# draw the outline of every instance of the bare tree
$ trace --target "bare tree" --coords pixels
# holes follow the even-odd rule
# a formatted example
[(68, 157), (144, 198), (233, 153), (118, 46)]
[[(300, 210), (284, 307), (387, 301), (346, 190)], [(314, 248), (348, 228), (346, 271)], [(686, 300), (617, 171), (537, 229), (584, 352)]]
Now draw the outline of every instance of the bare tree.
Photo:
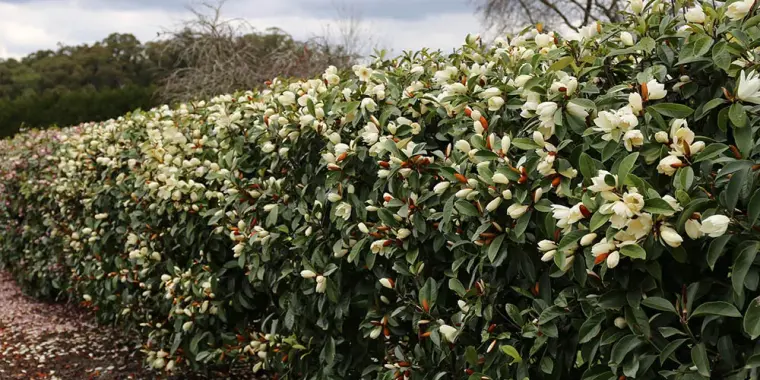
[(183, 101), (196, 98), (205, 98), (238, 90), (259, 88), (265, 81), (278, 77), (308, 78), (317, 75), (330, 65), (349, 67), (357, 58), (353, 36), (337, 44), (324, 37), (315, 37), (305, 41), (297, 41), (280, 29), (271, 28), (261, 33), (243, 19), (225, 19), (222, 15), (223, 0), (214, 3), (204, 2), (198, 6), (189, 8), (193, 15), (193, 19), (183, 22), (177, 29), (165, 31), (162, 54), (168, 57), (170, 69), (159, 89), (159, 97), (166, 102)]
[(609, 21), (614, 22), (622, 20), (620, 12), (625, 8), (625, 2), (621, 0), (474, 0), (477, 10), (489, 28), (494, 28), (501, 32), (518, 30), (530, 23), (531, 24), (541, 23), (556, 28), (566, 27), (576, 31), (581, 27), (595, 21)]

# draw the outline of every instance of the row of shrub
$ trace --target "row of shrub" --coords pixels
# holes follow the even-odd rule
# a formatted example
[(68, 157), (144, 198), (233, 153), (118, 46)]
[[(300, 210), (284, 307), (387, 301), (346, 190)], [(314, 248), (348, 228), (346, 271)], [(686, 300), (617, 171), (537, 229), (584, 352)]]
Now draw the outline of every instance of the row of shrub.
[(422, 50), (341, 72), (329, 67), (320, 78), (293, 82), (273, 81), (267, 89), (131, 114), (107, 122), (25, 133), (0, 143), (0, 260), (33, 295), (70, 299), (94, 310), (101, 321), (133, 330), (143, 338), (147, 364), (159, 370), (245, 362), (255, 371), (292, 379), (615, 379), (747, 379), (760, 367), (760, 261), (757, 129), (760, 125), (759, 16), (751, 0), (712, 6), (708, 3), (673, 9), (669, 2), (631, 2), (625, 23), (588, 25), (572, 40), (534, 26), (511, 38), (498, 38), (489, 46), (473, 35), (453, 54)]

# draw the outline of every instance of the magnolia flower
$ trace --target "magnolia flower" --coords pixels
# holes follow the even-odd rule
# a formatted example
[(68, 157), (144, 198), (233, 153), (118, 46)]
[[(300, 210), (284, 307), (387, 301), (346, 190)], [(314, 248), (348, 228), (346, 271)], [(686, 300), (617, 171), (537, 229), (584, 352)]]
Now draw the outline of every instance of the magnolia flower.
[(383, 278), (379, 280), (379, 281), (382, 286), (389, 289), (393, 289), (395, 284), (393, 280), (389, 278)]
[(545, 239), (540, 241), (539, 240), (538, 246), (539, 250), (545, 252), (557, 249), (557, 244), (553, 241)]
[(583, 219), (584, 217), (583, 213), (579, 207), (583, 204), (579, 203), (571, 207), (567, 207), (562, 205), (555, 204), (551, 205), (552, 212), (553, 218), (557, 219), (557, 227), (563, 229), (569, 227), (573, 224)]
[(685, 224), (684, 227), (687, 234), (690, 238), (695, 240), (700, 238), (703, 236), (703, 232), (701, 230), (701, 225), (699, 221), (695, 219), (688, 219)]
[(655, 140), (659, 143), (667, 143), (670, 141), (669, 138), (668, 133), (664, 131), (657, 131), (655, 135)]
[(495, 198), (487, 204), (486, 209), (487, 211), (492, 212), (497, 209), (500, 205), (502, 201), (502, 198), (496, 197), (498, 198)]
[(658, 173), (663, 174), (669, 176), (673, 176), (677, 170), (682, 164), (682, 161), (677, 157), (673, 155), (669, 155), (662, 159), (659, 163), (657, 167)]
[(556, 254), (557, 250), (555, 249), (553, 250), (551, 250), (544, 253), (543, 254), (541, 258), (541, 261), (546, 262), (548, 262), (554, 259), (554, 257)]
[(721, 236), (725, 233), (731, 220), (727, 216), (718, 214), (709, 217), (703, 220), (700, 230), (703, 233), (713, 238)]
[(494, 183), (501, 184), (507, 184), (509, 183), (509, 179), (503, 174), (499, 173), (495, 173), (491, 178)]
[(725, 14), (732, 20), (735, 21), (743, 19), (747, 14), (750, 10), (755, 0), (741, 0), (729, 4)]
[(554, 40), (553, 36), (546, 34), (540, 33), (535, 36), (534, 40), (537, 46), (543, 48), (543, 47), (547, 47), (553, 44)]
[(458, 300), (457, 302), (458, 306), (463, 313), (467, 313), (468, 312), (470, 308), (464, 300)]
[(377, 106), (376, 102), (371, 98), (363, 98), (360, 105), (362, 109), (365, 109), (370, 112), (374, 112), (376, 110)]
[(624, 31), (620, 33), (620, 40), (627, 46), (633, 46), (634, 44), (633, 36), (629, 32), (625, 31)]
[(349, 203), (343, 202), (342, 202), (336, 207), (335, 212), (336, 217), (339, 217), (345, 219), (343, 220), (347, 220), (349, 219), (351, 215), (352, 207)]
[[(612, 174), (607, 171), (603, 170), (599, 170), (596, 177), (592, 177), (592, 185), (587, 189), (597, 193), (600, 192), (609, 192), (614, 190), (617, 183), (617, 176)], [(608, 184), (605, 179), (609, 176), (614, 179), (612, 184)]]
[(191, 321), (186, 321), (182, 326), (183, 331), (188, 331), (192, 328), (193, 324), (193, 322)]
[(363, 140), (367, 145), (371, 145), (377, 142), (379, 137), (379, 130), (376, 125), (372, 122), (368, 122), (365, 126), (361, 135)]
[(456, 339), (458, 334), (458, 330), (454, 327), (444, 324), (439, 327), (439, 331), (448, 342), (453, 343)]
[(308, 279), (310, 279), (316, 277), (317, 275), (316, 273), (310, 270), (302, 270), (300, 273), (301, 277)]
[(494, 96), (489, 98), (487, 102), (488, 106), (488, 110), (493, 112), (498, 110), (503, 106), (505, 102), (503, 98), (499, 96)]
[(689, 9), (685, 14), (685, 18), (688, 22), (701, 24), (705, 22), (706, 15), (701, 5), (697, 4), (697, 5)]
[(627, 327), (627, 321), (622, 317), (617, 317), (613, 322), (616, 327), (620, 329)]
[(629, 102), (629, 106), (631, 110), (634, 114), (640, 114), (640, 113), (643, 109), (643, 103), (641, 95), (637, 92), (631, 92), (633, 93), (629, 94), (628, 100)]
[(570, 101), (567, 105), (567, 111), (569, 114), (582, 119), (585, 119), (589, 114), (587, 110), (584, 107)]
[(594, 37), (598, 34), (599, 28), (598, 24), (595, 22), (592, 23), (579, 29), (579, 34), (582, 40), (589, 39)]
[(458, 140), (454, 145), (455, 148), (460, 151), (464, 153), (468, 153), (471, 149), (471, 147), (469, 143), (465, 140)]
[(519, 218), (527, 212), (528, 208), (528, 206), (515, 203), (508, 207), (507, 212), (510, 217), (514, 219), (518, 219)]
[(660, 226), (660, 237), (663, 242), (668, 245), (675, 248), (680, 246), (684, 239), (678, 234), (676, 230), (666, 225)]
[(320, 275), (316, 277), (316, 284), (315, 291), (318, 293), (324, 293), (326, 290), (327, 284), (326, 279), (324, 276)]
[(633, 13), (637, 15), (641, 13), (644, 7), (644, 3), (643, 0), (630, 0), (629, 3), (631, 9)]
[(412, 232), (409, 229), (405, 228), (401, 228), (396, 232), (396, 236), (400, 239), (402, 239), (402, 240), (410, 236)]
[(587, 246), (591, 244), (597, 238), (597, 234), (595, 233), (588, 233), (581, 238), (580, 242), (581, 246)]
[(450, 187), (451, 183), (449, 182), (442, 182), (437, 184), (436, 184), (433, 189), (434, 193), (440, 195), (442, 194)]
[(639, 130), (628, 130), (623, 136), (624, 145), (627, 151), (632, 151), (632, 148), (642, 146), (644, 142), (644, 138), (643, 133)]
[(385, 239), (381, 239), (381, 240), (374, 241), (370, 246), (371, 252), (377, 254), (381, 254), (384, 252), (386, 245), (387, 241), (388, 243), (389, 241)]
[(736, 95), (737, 98), (744, 101), (753, 103), (760, 104), (760, 75), (756, 72), (752, 72), (748, 75), (746, 75), (745, 71), (741, 71), (740, 79)]
[(371, 331), (369, 337), (372, 339), (377, 339), (380, 335), (382, 331), (382, 326), (377, 326)]
[(613, 251), (608, 255), (606, 259), (606, 263), (609, 268), (615, 268), (618, 264), (620, 259), (620, 255), (618, 251)]
[(665, 89), (665, 85), (660, 83), (656, 79), (652, 79), (646, 83), (647, 90), (648, 94), (647, 99), (650, 100), (656, 100), (663, 99), (667, 95), (667, 91)]

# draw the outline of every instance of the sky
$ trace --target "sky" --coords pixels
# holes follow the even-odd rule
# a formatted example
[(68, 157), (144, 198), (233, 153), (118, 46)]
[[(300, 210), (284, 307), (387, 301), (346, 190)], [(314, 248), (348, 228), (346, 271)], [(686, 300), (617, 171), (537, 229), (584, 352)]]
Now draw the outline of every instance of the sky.
[[(397, 54), (404, 50), (415, 50), (424, 47), (448, 50), (460, 45), (467, 34), (480, 32), (480, 23), (471, 0), (227, 0), (223, 8), (223, 16), (243, 18), (260, 31), (270, 27), (279, 27), (301, 40), (324, 34), (326, 30), (337, 36), (337, 20), (348, 14), (359, 15), (362, 34), (376, 46), (388, 49)], [(68, 45), (95, 42), (114, 32), (132, 33), (142, 42), (155, 39), (158, 33), (174, 26), (191, 17), (187, 7), (199, 4), (197, 0), (0, 0), (0, 58), (19, 57), (41, 49), (55, 49), (60, 42)]]

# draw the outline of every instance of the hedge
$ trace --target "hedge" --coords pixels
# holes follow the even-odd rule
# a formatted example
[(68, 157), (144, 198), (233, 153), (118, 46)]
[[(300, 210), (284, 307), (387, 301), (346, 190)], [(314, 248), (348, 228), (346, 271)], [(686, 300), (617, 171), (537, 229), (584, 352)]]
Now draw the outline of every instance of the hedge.
[(488, 45), (472, 34), (454, 54), (424, 50), (389, 59), (381, 56), (346, 73), (329, 67), (321, 78), (299, 81), (273, 80), (264, 91), (225, 95), (203, 101), (133, 113), (112, 121), (23, 133), (0, 143), (1, 260), (30, 294), (67, 299), (93, 309), (101, 321), (131, 330), (143, 339), (147, 364), (159, 370), (248, 362), (253, 371), (290, 379), (747, 379), (760, 367), (760, 257), (757, 134), (760, 126), (759, 15), (751, 0), (711, 7), (711, 2), (673, 9), (669, 2), (631, 2), (625, 23), (584, 26), (576, 39), (565, 39), (537, 25)]

